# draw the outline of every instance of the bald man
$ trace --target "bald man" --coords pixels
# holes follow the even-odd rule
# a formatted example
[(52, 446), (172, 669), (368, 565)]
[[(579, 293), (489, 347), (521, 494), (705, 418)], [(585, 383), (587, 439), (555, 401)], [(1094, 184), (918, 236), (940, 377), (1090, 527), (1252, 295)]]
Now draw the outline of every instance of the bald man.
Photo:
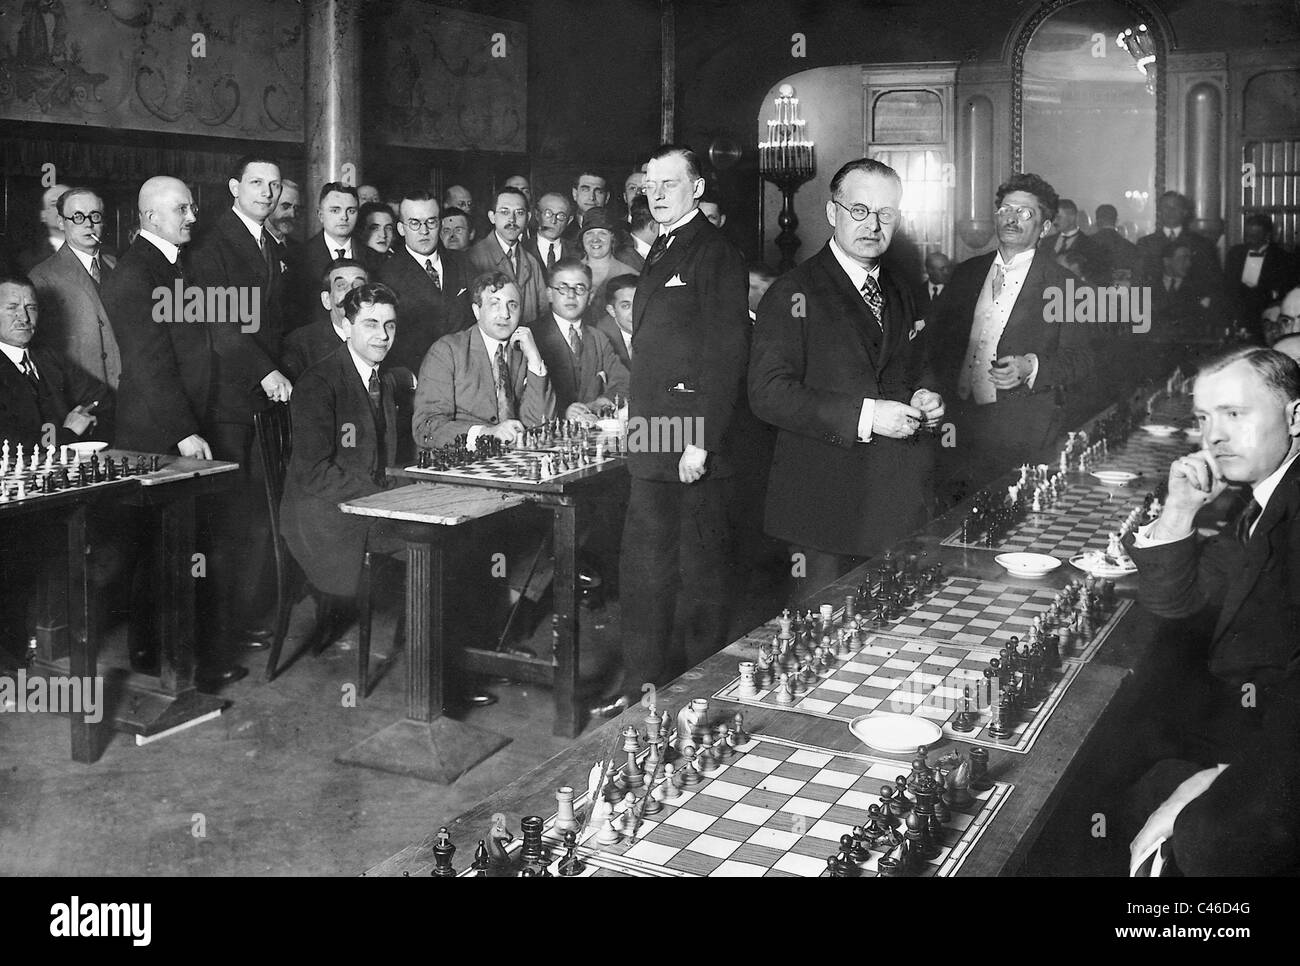
[(1282, 353), (1299, 362), (1300, 362), (1300, 333), (1293, 333), (1284, 336), (1273, 344), (1272, 348)]
[(22, 271), (27, 274), (37, 265), (61, 249), (66, 238), (59, 223), (58, 200), (69, 189), (69, 185), (57, 184), (44, 191), (38, 216), (44, 230), (46, 237), (18, 254), (17, 261)]

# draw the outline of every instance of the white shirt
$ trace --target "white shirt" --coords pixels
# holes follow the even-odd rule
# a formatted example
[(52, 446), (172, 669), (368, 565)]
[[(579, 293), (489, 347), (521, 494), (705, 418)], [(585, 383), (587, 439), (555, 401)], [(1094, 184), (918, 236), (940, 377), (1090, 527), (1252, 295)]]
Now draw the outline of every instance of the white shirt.
[[(98, 257), (96, 253), (94, 255), (84, 252), (75, 246), (71, 246), (71, 250), (78, 259), (89, 274), (91, 273), (91, 266), (92, 260)], [(101, 261), (101, 271), (103, 264)]]
[[(1035, 249), (1031, 248), (1006, 260), (998, 250), (976, 303), (968, 349), (959, 378), (958, 395), (964, 399), (973, 397), (978, 405), (996, 402), (997, 390), (988, 371), (996, 357), (997, 347), (1035, 255)], [(1032, 388), (1038, 369), (1037, 355), (1030, 354), (1031, 370), (1027, 385)], [(998, 298), (993, 298), (993, 283), (1000, 269), (1004, 278)]]
[[(0, 350), (15, 366), (21, 373), (23, 370), (23, 358), (27, 351), (25, 348), (21, 348), (4, 343), (0, 343)], [(36, 370), (34, 360), (32, 360), (32, 369)], [(37, 375), (39, 379), (39, 372), (37, 369)]]
[(647, 258), (652, 244), (643, 241), (640, 237), (633, 235), (631, 236), (636, 252), (643, 258)]
[(416, 262), (421, 270), (427, 271), (425, 262), (432, 261), (434, 269), (438, 274), (440, 281), (443, 280), (444, 274), (439, 249), (435, 248), (433, 252), (428, 255), (421, 255), (406, 246), (406, 251)]
[(263, 230), (263, 226), (249, 218), (236, 206), (232, 206), (232, 211), (244, 225), (260, 248)]
[(576, 329), (580, 338), (584, 337), (584, 331), (580, 320), (577, 322), (570, 322), (562, 318), (553, 312), (553, 317), (566, 343), (571, 343), (571, 332)]
[[(660, 237), (664, 236), (668, 236), (665, 247), (665, 251), (670, 248), (675, 238), (671, 233), (686, 224), (699, 212), (699, 208), (695, 207), (687, 214), (677, 221), (667, 226), (660, 225), (658, 234)], [(648, 255), (649, 249), (647, 246), (646, 253)]]
[(1260, 275), (1267, 251), (1267, 244), (1258, 255), (1254, 255), (1248, 250), (1244, 259), (1241, 283), (1245, 286), (1253, 289), (1258, 287)]
[(179, 254), (179, 247), (146, 229), (141, 229), (137, 235), (155, 246), (172, 265), (176, 264)]
[[(854, 288), (860, 292), (868, 277), (874, 278), (879, 286), (879, 264), (868, 269), (847, 255), (832, 236), (830, 243), (831, 250), (838, 263), (845, 272)], [(874, 416), (874, 408), (876, 400), (872, 398), (865, 398), (860, 413), (857, 430), (858, 441), (870, 442)]]
[(510, 258), (512, 253), (517, 247), (518, 243), (512, 245), (505, 240), (500, 234), (494, 232), (497, 241), (500, 247), (507, 258)]
[(341, 242), (337, 241), (327, 233), (322, 232), (322, 237), (331, 261), (338, 257), (337, 253), (341, 248), (345, 254), (341, 257), (348, 258), (355, 258), (351, 239), (349, 238)]
[(537, 236), (537, 243), (543, 265), (545, 265), (550, 256), (551, 249), (554, 249), (556, 262), (563, 257), (562, 244), (562, 240), (558, 239), (552, 240), (540, 235)]
[[(1261, 509), (1248, 531), (1248, 537), (1253, 535), (1272, 495), (1291, 465), (1300, 454), (1299, 452), (1290, 456), (1272, 473), (1258, 484), (1252, 488), (1252, 496)], [(1172, 538), (1162, 539), (1152, 536), (1152, 530), (1159, 521), (1157, 519), (1138, 528), (1135, 534), (1134, 545), (1139, 548), (1151, 547), (1176, 542), (1191, 535), (1191, 531)]]
[(927, 282), (930, 292), (930, 296), (932, 300), (937, 298), (942, 292), (945, 286), (942, 284)]
[(362, 381), (363, 386), (368, 393), (371, 374), (378, 372), (379, 366), (371, 364), (359, 356), (350, 343), (348, 343), (347, 348), (353, 363)]
[(1167, 227), (1163, 229), (1163, 231), (1167, 238), (1171, 240), (1176, 239), (1181, 235), (1182, 227), (1178, 226), (1179, 227)]
[(619, 332), (623, 340), (629, 356), (629, 361), (632, 357), (632, 334), (625, 331), (619, 328)]

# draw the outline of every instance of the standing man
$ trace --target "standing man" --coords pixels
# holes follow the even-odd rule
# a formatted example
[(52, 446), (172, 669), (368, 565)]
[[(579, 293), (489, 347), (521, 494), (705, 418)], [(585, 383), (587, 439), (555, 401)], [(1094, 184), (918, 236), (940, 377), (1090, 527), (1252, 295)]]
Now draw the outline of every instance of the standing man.
[(70, 188), (66, 185), (58, 184), (45, 190), (42, 195), (42, 205), (38, 214), (44, 233), (44, 237), (16, 255), (20, 271), (27, 272), (59, 250), (64, 244), (64, 233), (60, 226), (57, 203), (59, 198)]
[(101, 251), (103, 201), (89, 188), (71, 188), (58, 200), (59, 222), (65, 238), (64, 247), (30, 271), (41, 305), (41, 331), (38, 343), (55, 351), (64, 359), (110, 389), (99, 402), (97, 413), (101, 438), (112, 439), (112, 415), (121, 373), (121, 354), (101, 298), (101, 287), (117, 260)]
[(1120, 234), (1116, 227), (1118, 216), (1115, 206), (1108, 204), (1100, 204), (1095, 211), (1094, 223), (1097, 228), (1091, 238), (1102, 253), (1110, 272), (1101, 279), (1108, 284), (1126, 285), (1139, 279), (1140, 273), (1140, 259), (1137, 247)]
[(582, 256), (581, 245), (565, 239), (563, 235), (572, 217), (573, 206), (570, 200), (558, 192), (551, 192), (539, 198), (534, 213), (536, 233), (526, 244), (527, 250), (538, 258), (541, 265), (549, 272), (559, 260)]
[[(440, 235), (443, 250), (450, 251), (466, 251), (472, 245), (476, 236), (468, 215), (459, 209), (452, 208), (443, 210), (440, 217), (441, 221)], [(396, 214), (400, 215), (400, 206)]]
[(926, 277), (918, 292), (917, 303), (918, 317), (927, 317), (933, 304), (937, 301), (951, 279), (954, 265), (947, 255), (941, 252), (930, 252), (924, 259)]
[(1238, 322), (1257, 335), (1261, 334), (1261, 319), (1264, 308), (1270, 303), (1278, 300), (1296, 283), (1298, 272), (1295, 258), (1273, 242), (1274, 224), (1268, 215), (1256, 212), (1246, 219), (1242, 243), (1229, 248), (1226, 259), (1225, 282), (1229, 305)]
[(305, 324), (311, 320), (321, 321), (326, 317), (317, 298), (319, 280), (329, 265), (337, 258), (349, 258), (364, 262), (368, 269), (372, 268), (369, 249), (352, 238), (356, 225), (360, 205), (356, 188), (339, 182), (331, 182), (322, 186), (319, 195), (318, 216), (322, 226), (321, 231), (312, 236), (304, 246), (298, 303), (300, 309), (299, 324)]
[(880, 263), (898, 224), (903, 185), (898, 174), (884, 163), (864, 158), (844, 164), (831, 181), (826, 214), (833, 236), (819, 253), (773, 283), (759, 304), (749, 371), (749, 396), (755, 415), (778, 429), (766, 501), (766, 531), (805, 555), (808, 592), (833, 582), (861, 558), (875, 553), (922, 525), (932, 479), (935, 446), (912, 439), (922, 424), (936, 425), (944, 414), (943, 399), (929, 388), (925, 370), (928, 337), (906, 284), (890, 276)]
[(303, 243), (294, 235), (301, 209), (301, 193), (298, 183), (288, 179), (282, 179), (280, 197), (265, 226), (275, 241), (279, 244), (284, 265), (283, 284), (285, 299), (283, 324), (286, 332), (307, 324), (311, 319), (311, 315), (302, 313), (299, 301), (305, 284), (303, 277), (305, 253)]
[[(733, 416), (743, 396), (750, 327), (747, 312), (747, 273), (743, 255), (698, 211), (705, 185), (697, 155), (684, 145), (663, 145), (651, 157), (642, 187), (660, 231), (639, 279), (634, 300), (634, 355), (630, 396), (630, 418), (635, 425), (669, 424), (680, 430), (630, 449), (631, 488), (622, 543), (620, 581), (623, 597), (623, 682), (617, 699), (592, 713), (611, 717), (639, 698), (643, 682), (661, 684), (713, 653), (726, 642), (730, 577), (733, 569), (727, 502), (731, 492)], [(682, 648), (675, 646), (675, 627), (681, 627)]]
[(1035, 248), (1056, 214), (1057, 196), (1052, 186), (1035, 174), (1016, 174), (998, 188), (995, 223), (999, 248), (961, 263), (933, 312), (943, 392), (955, 405), (957, 465), (952, 468), (955, 497), (1022, 462), (1038, 463), (1064, 427), (1064, 391), (1088, 378), (1093, 366), (1088, 327), (1068, 319), (1060, 323), (1048, 321), (1045, 306), (1052, 291), (1061, 292), (1070, 274), (1050, 255)]
[(523, 317), (531, 319), (536, 317), (545, 303), (545, 275), (541, 264), (519, 240), (528, 215), (526, 196), (515, 188), (503, 188), (497, 195), (488, 216), (494, 230), (470, 249), (469, 256), (472, 274), (499, 273), (507, 275), (515, 284), (522, 300)]
[(565, 233), (565, 237), (576, 242), (578, 232), (587, 212), (593, 208), (604, 207), (608, 200), (609, 194), (606, 178), (589, 170), (584, 168), (574, 180), (571, 186), (571, 196), (575, 206), (573, 216)]
[(658, 226), (650, 212), (645, 197), (640, 195), (633, 203), (629, 214), (628, 227), (625, 243), (616, 249), (614, 258), (640, 272), (644, 267), (646, 258), (658, 231)]
[(1102, 249), (1080, 230), (1077, 204), (1069, 199), (1059, 199), (1056, 218), (1053, 223), (1056, 231), (1044, 237), (1039, 244), (1046, 252), (1059, 260), (1066, 254), (1074, 254), (1082, 258), (1088, 278), (1109, 278), (1110, 269)]
[(1222, 276), (1215, 244), (1209, 239), (1188, 227), (1193, 211), (1192, 201), (1177, 191), (1169, 190), (1162, 195), (1157, 206), (1158, 227), (1156, 231), (1139, 239), (1137, 243), (1145, 284), (1154, 285), (1161, 275), (1163, 253), (1167, 242), (1186, 237), (1193, 255), (1193, 274), (1216, 285), (1221, 284)]

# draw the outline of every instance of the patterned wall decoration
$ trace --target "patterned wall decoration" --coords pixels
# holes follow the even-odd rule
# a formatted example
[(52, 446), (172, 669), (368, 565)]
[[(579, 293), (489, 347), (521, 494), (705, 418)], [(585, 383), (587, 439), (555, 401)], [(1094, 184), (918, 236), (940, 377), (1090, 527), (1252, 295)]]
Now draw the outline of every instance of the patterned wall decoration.
[(6, 16), (0, 17), (0, 117), (6, 119), (278, 141), (302, 141), (303, 16), (297, 0), (5, 0)]

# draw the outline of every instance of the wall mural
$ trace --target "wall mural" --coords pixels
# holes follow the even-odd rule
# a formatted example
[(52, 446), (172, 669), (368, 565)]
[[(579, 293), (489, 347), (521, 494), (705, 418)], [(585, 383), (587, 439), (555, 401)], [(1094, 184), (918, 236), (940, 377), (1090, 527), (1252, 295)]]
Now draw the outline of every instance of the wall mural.
[(177, 0), (6, 0), (7, 15), (0, 18), (0, 116), (6, 119), (296, 142), (303, 139), (302, 100), (303, 71), (302, 12), (297, 0), (226, 0), (198, 3)]

